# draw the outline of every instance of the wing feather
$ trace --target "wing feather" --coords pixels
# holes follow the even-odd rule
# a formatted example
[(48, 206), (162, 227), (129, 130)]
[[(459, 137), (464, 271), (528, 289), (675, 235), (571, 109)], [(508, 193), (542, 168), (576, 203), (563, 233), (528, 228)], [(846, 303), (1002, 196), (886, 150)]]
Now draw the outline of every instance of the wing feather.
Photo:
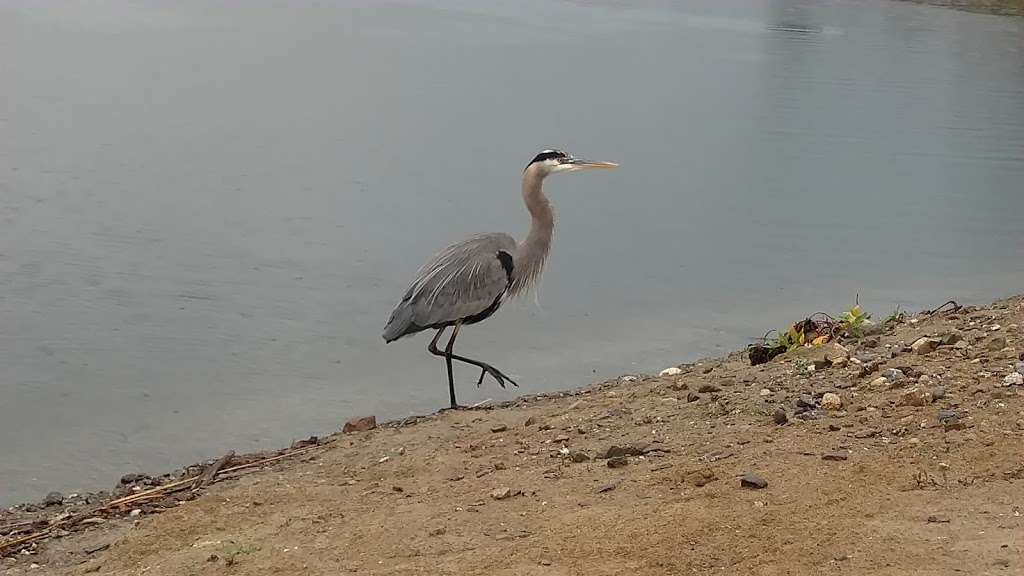
[(451, 322), (481, 313), (493, 304), (508, 288), (508, 277), (498, 257), (500, 250), (513, 254), (516, 246), (514, 238), (505, 234), (481, 234), (451, 245), (435, 255), (420, 268), (401, 301), (393, 312), (384, 332), (384, 339), (390, 341), (435, 325)]

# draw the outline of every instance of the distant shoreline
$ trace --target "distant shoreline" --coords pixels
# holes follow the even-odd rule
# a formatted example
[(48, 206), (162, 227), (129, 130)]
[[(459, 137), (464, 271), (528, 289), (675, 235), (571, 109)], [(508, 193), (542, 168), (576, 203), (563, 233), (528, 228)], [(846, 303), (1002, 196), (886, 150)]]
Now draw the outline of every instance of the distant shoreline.
[(1014, 16), (1024, 16), (1024, 0), (906, 0), (914, 3), (945, 7), (971, 12), (997, 15)]

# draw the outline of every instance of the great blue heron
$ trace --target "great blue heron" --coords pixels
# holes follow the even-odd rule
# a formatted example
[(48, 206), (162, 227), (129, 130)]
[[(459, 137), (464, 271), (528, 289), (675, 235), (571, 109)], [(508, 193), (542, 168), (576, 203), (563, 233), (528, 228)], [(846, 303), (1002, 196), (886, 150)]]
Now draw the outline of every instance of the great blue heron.
[[(503, 233), (480, 234), (451, 245), (435, 255), (418, 271), (415, 278), (392, 313), (383, 332), (383, 339), (388, 342), (428, 329), (438, 330), (427, 347), (431, 354), (444, 357), (446, 362), (451, 408), (457, 408), (452, 367), (453, 360), (481, 368), (478, 387), (489, 373), (503, 389), (506, 381), (517, 387), (516, 382), (490, 364), (454, 354), (453, 347), (461, 326), (477, 323), (492, 315), (506, 298), (523, 294), (538, 281), (550, 248), (554, 224), (554, 214), (542, 187), (544, 179), (551, 174), (597, 168), (613, 169), (618, 165), (611, 162), (595, 162), (575, 158), (559, 150), (544, 150), (532, 159), (523, 172), (522, 195), (531, 217), (531, 227), (524, 241), (518, 243), (510, 236)], [(444, 351), (438, 349), (437, 342), (448, 327), (454, 327)]]

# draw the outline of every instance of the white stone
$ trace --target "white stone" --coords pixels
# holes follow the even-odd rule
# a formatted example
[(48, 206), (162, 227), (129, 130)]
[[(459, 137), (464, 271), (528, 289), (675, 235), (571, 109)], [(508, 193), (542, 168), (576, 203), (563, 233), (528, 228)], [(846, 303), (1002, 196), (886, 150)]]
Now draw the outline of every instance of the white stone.
[(674, 366), (665, 369), (660, 372), (660, 376), (673, 376), (681, 374), (682, 370), (679, 368)]
[(829, 411), (835, 411), (842, 408), (842, 398), (837, 394), (829, 392), (822, 395), (821, 404), (822, 408)]
[(766, 388), (760, 390), (759, 395), (763, 397), (772, 395), (773, 393), (770, 389)]
[(1003, 381), (1004, 385), (1009, 386), (1019, 386), (1024, 385), (1024, 375), (1014, 372), (1006, 376)]

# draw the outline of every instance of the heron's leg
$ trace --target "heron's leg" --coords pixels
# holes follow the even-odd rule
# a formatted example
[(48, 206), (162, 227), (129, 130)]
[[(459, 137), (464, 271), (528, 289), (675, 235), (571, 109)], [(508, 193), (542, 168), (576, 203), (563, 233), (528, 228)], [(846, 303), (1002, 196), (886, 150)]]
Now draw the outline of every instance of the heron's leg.
[[(505, 381), (507, 381), (517, 388), (518, 384), (511, 378), (496, 368), (486, 363), (455, 354), (453, 353), (449, 354), (453, 345), (455, 332), (444, 352), (438, 349), (436, 345), (445, 328), (441, 328), (435, 335), (428, 347), (428, 351), (432, 354), (438, 356), (444, 356), (447, 363), (450, 354), (450, 359), (475, 366), (481, 369), (481, 374), (476, 385), (481, 386), (484, 377), (489, 373), (503, 389), (505, 387)], [(451, 379), (451, 370), (449, 374)]]
[(443, 327), (439, 329), (431, 341), (428, 346), (428, 351), (433, 355), (445, 357), (449, 387), (450, 399), (450, 406), (453, 410), (459, 407), (456, 401), (452, 366), (451, 349), (459, 328), (459, 324), (455, 324), (455, 329), (445, 351), (443, 352), (437, 348), (437, 343), (446, 328)]
[(479, 367), (482, 370), (477, 385), (480, 386), (485, 375), (490, 374), (502, 388), (505, 388), (505, 381), (507, 381), (517, 388), (518, 384), (511, 378), (493, 366), (484, 362), (457, 355), (452, 354), (452, 359)]
[(455, 339), (458, 335), (461, 324), (461, 322), (457, 322), (454, 326), (453, 331), (445, 350), (445, 357), (448, 374), (450, 398), (451, 407), (453, 408), (457, 407), (454, 386), (452, 368), (452, 362), (453, 358), (452, 351)]

